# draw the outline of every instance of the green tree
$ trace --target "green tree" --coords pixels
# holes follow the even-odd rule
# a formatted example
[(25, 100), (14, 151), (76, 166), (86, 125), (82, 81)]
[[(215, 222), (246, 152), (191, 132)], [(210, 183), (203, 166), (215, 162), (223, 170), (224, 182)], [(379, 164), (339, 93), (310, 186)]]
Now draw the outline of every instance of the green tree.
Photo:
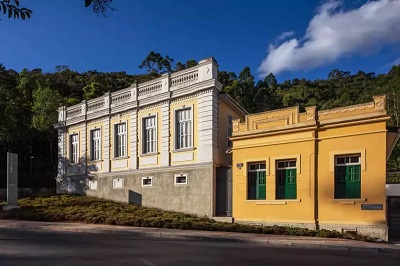
[(169, 72), (173, 71), (172, 70), (172, 64), (174, 61), (171, 57), (167, 56), (163, 57), (160, 53), (156, 53), (153, 51), (151, 51), (142, 62), (139, 66), (140, 69), (146, 68), (149, 72), (153, 73), (157, 73), (157, 74), (164, 71)]

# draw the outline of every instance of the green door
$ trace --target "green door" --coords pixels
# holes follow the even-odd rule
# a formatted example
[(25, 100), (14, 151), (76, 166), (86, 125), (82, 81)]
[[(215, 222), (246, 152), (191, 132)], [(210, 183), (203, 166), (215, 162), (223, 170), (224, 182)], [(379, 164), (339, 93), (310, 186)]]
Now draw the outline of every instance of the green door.
[(248, 199), (256, 199), (257, 187), (257, 173), (255, 172), (249, 172), (248, 185)]
[(337, 199), (341, 199), (346, 198), (346, 185), (347, 167), (345, 166), (336, 166), (335, 169), (335, 198)]
[(257, 199), (266, 199), (266, 172), (264, 171), (261, 171), (257, 172)]
[(346, 167), (346, 198), (361, 198), (361, 190), (360, 169), (360, 165), (352, 165)]
[(276, 183), (276, 199), (284, 199), (285, 197), (285, 182), (286, 178), (285, 174), (285, 170), (277, 170)]
[(286, 169), (285, 192), (285, 199), (296, 199), (297, 197), (296, 175), (296, 169)]

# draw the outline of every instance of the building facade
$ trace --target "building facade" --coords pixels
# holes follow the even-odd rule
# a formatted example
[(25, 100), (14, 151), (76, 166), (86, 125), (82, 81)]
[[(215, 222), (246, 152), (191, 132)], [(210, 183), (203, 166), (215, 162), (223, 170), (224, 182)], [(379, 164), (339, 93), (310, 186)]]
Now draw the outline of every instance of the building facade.
[(228, 138), (233, 131), (232, 120), (243, 119), (246, 111), (227, 95), (221, 93), (222, 84), (217, 81), (218, 65), (213, 58), (201, 60), (197, 66), (171, 74), (164, 74), (160, 78), (141, 84), (134, 84), (128, 88), (69, 107), (59, 108), (59, 122), (54, 126), (58, 129), (59, 139), (59, 158), (57, 184), (57, 193), (81, 193), (117, 201), (207, 216), (230, 215), (231, 201), (231, 187), (229, 177), (232, 155), (225, 153), (231, 144)]
[(328, 229), (340, 231), (353, 231), (387, 240), (386, 205), (386, 162), (395, 144), (393, 133), (387, 130), (386, 121), (390, 118), (385, 111), (386, 96), (375, 96), (373, 102), (329, 110), (317, 111), (315, 107), (306, 107), (306, 112), (300, 113), (298, 107), (289, 108), (255, 114), (247, 115), (243, 123), (238, 120), (233, 122), (233, 196), (233, 218), (239, 222), (272, 225), (285, 225), (305, 227), (315, 229)]

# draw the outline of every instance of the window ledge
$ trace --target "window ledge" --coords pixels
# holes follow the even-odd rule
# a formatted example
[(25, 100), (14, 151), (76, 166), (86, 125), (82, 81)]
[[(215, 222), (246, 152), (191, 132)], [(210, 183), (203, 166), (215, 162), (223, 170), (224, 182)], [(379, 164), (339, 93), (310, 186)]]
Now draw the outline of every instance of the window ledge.
[(79, 166), (82, 164), (80, 163), (68, 163), (68, 166)]
[(252, 202), (256, 204), (257, 205), (285, 205), (290, 202), (301, 202), (301, 199), (283, 199), (281, 200), (245, 200), (245, 202), (250, 203)]
[(330, 199), (330, 202), (333, 203), (338, 203), (342, 205), (353, 205), (357, 203), (363, 203), (367, 201), (367, 199)]
[(121, 157), (117, 157), (111, 158), (114, 160), (122, 160), (127, 159), (130, 157), (128, 156), (125, 156)]
[(90, 160), (88, 161), (89, 165), (91, 163), (99, 163), (104, 161), (101, 159), (98, 160)]
[(153, 185), (141, 185), (142, 188), (149, 188), (153, 187)]
[(141, 154), (139, 155), (140, 157), (153, 156), (161, 154), (158, 152), (151, 152), (153, 153), (147, 153)]
[(173, 153), (178, 152), (195, 151), (194, 150), (196, 149), (193, 147), (189, 147), (191, 148), (185, 148), (172, 150)]

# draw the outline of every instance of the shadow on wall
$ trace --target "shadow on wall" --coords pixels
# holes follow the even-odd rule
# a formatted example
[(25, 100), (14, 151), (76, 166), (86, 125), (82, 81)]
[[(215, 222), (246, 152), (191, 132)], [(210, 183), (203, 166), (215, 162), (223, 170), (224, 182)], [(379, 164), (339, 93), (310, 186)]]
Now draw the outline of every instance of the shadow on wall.
[[(87, 171), (97, 171), (98, 167), (94, 164), (91, 164), (89, 158), (80, 157), (76, 163), (71, 163), (71, 160), (68, 158), (63, 158), (65, 163), (64, 174), (59, 172), (57, 178), (57, 183), (58, 189), (61, 193), (78, 194), (86, 194), (86, 191), (91, 189), (90, 185), (93, 185), (94, 178), (89, 176), (85, 172), (84, 164), (86, 167)], [(95, 185), (97, 187), (97, 181)]]
[(142, 204), (142, 196), (141, 194), (131, 190), (129, 190), (128, 200), (129, 204), (133, 204), (141, 206)]

